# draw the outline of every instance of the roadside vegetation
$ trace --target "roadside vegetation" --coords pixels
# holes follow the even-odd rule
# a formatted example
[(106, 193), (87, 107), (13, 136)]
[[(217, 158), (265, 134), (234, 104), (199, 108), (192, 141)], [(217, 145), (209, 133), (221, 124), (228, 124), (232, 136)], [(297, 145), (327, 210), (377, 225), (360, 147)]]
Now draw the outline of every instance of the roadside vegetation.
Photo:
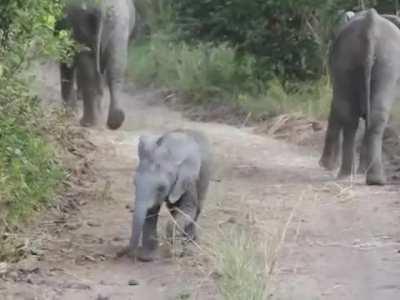
[(328, 113), (331, 94), (327, 68), (327, 54), (334, 29), (343, 10), (358, 10), (362, 7), (376, 6), (382, 12), (394, 13), (396, 4), (392, 1), (365, 1), (355, 0), (351, 1), (335, 0), (270, 1), (186, 0), (138, 0), (137, 4), (139, 9), (139, 30), (131, 54), (129, 75), (135, 83), (143, 86), (154, 85), (183, 92), (186, 99), (198, 104), (230, 105), (250, 113), (257, 120), (287, 113), (300, 113), (309, 118), (325, 119)]
[(46, 58), (59, 58), (66, 57), (72, 46), (67, 33), (56, 38), (53, 32), (56, 19), (61, 14), (61, 3), (57, 0), (25, 0), (21, 1), (5, 0), (0, 4), (0, 234), (1, 238), (0, 255), (0, 262), (2, 257), (2, 248), (5, 244), (6, 235), (2, 236), (34, 212), (39, 210), (53, 199), (57, 189), (64, 176), (64, 171), (56, 156), (56, 146), (51, 142), (52, 138), (48, 134), (54, 127), (55, 118), (46, 115), (40, 107), (40, 100), (31, 89), (31, 83), (34, 79), (28, 71), (36, 60)]

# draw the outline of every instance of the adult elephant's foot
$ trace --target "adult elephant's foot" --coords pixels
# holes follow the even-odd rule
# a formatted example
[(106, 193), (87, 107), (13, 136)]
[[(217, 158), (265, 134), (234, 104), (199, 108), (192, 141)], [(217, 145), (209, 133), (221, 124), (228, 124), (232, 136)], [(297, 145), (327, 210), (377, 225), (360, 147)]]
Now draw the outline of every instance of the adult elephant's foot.
[(98, 122), (96, 118), (90, 118), (83, 116), (85, 117), (82, 117), (80, 121), (80, 125), (84, 127), (92, 127), (97, 126)]
[(331, 157), (326, 157), (324, 156), (320, 159), (319, 164), (320, 166), (325, 169), (331, 171), (335, 170), (337, 167), (337, 163), (335, 159)]
[(63, 100), (64, 106), (68, 111), (73, 111), (77, 109), (77, 101), (76, 94), (72, 92), (70, 96)]
[(367, 185), (373, 185), (382, 186), (386, 184), (386, 179), (384, 174), (383, 171), (369, 171), (368, 173), (367, 171), (367, 176), (366, 181)]
[(113, 111), (109, 113), (107, 123), (108, 128), (114, 130), (120, 128), (123, 123), (125, 119), (125, 115), (122, 109), (114, 109)]
[(351, 176), (351, 172), (350, 172), (346, 170), (340, 170), (337, 176), (337, 179), (342, 180), (340, 179), (345, 179)]

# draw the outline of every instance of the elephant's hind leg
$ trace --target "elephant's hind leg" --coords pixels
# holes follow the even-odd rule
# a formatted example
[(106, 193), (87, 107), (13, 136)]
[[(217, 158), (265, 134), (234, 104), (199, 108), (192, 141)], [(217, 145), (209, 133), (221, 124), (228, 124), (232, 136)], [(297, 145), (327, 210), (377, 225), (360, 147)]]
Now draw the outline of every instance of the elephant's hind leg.
[(340, 142), (340, 136), (342, 129), (342, 124), (339, 118), (339, 111), (338, 106), (336, 102), (337, 100), (335, 95), (332, 102), (330, 114), (328, 122), (328, 126), (325, 139), (324, 147), (322, 156), (319, 162), (320, 166), (328, 170), (333, 170), (337, 167), (338, 161)]
[(125, 119), (125, 115), (120, 103), (122, 96), (123, 85), (124, 75), (126, 70), (127, 58), (128, 53), (127, 52), (128, 42), (127, 40), (123, 43), (119, 43), (115, 42), (107, 51), (108, 55), (106, 63), (107, 67), (106, 66), (107, 83), (109, 88), (110, 94), (110, 104), (108, 113), (107, 124), (108, 127), (113, 130), (117, 129), (122, 126)]
[(349, 176), (353, 173), (354, 169), (354, 165), (355, 143), (355, 138), (356, 132), (358, 128), (358, 123), (359, 121), (356, 115), (349, 115), (349, 119), (343, 129), (343, 143), (342, 158), (342, 162), (338, 177), (340, 178), (344, 178)]
[(80, 122), (82, 126), (89, 127), (98, 125), (99, 117), (98, 104), (101, 100), (102, 95), (101, 90), (101, 81), (100, 74), (97, 73), (96, 67), (96, 63), (94, 55), (90, 52), (84, 52), (79, 54), (78, 59), (77, 68), (77, 77), (79, 89), (82, 91), (83, 103), (83, 116)]
[[(369, 185), (384, 185), (386, 182), (382, 161), (382, 147), (384, 131), (388, 122), (393, 101), (395, 97), (394, 93), (395, 93), (397, 87), (397, 83), (394, 79), (397, 77), (393, 76), (381, 76), (378, 68), (376, 72), (378, 76), (374, 83), (373, 90), (374, 92), (371, 98), (371, 107), (368, 127), (366, 130), (367, 165), (367, 174), (366, 183)], [(392, 80), (388, 80), (388, 78), (392, 78)]]
[(192, 200), (191, 193), (186, 193), (181, 198), (176, 206), (168, 207), (175, 221), (169, 223), (167, 229), (167, 238), (172, 240), (174, 236), (182, 236), (186, 239), (191, 240), (196, 240), (196, 222), (200, 212), (198, 208), (195, 204), (196, 202)]

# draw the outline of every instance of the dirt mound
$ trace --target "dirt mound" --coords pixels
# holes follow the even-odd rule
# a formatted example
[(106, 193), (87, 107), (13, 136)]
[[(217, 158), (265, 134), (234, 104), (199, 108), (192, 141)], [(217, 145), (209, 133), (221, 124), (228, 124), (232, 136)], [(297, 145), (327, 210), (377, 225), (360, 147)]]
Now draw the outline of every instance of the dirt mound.
[(309, 145), (310, 141), (314, 140), (316, 135), (321, 136), (323, 135), (326, 125), (321, 122), (311, 120), (306, 118), (300, 114), (284, 114), (267, 121), (257, 127), (255, 131), (258, 133), (266, 134), (273, 137), (277, 139), (288, 141), (295, 144), (300, 145)]

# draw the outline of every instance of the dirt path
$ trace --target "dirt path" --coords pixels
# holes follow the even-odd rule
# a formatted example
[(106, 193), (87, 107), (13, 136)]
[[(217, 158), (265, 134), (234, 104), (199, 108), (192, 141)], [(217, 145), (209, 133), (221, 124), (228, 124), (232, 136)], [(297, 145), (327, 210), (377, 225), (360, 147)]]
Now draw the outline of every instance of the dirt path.
[[(201, 230), (200, 243), (209, 244), (207, 237), (227, 223), (249, 223), (266, 237), (285, 228), (285, 224), (290, 220), (275, 269), (273, 299), (294, 300), (331, 299), (390, 300), (400, 299), (400, 186), (393, 184), (382, 188), (365, 186), (359, 177), (351, 183), (335, 181), (333, 175), (318, 168), (319, 153), (254, 134), (250, 128), (240, 129), (215, 123), (197, 123), (186, 120), (181, 115), (166, 108), (162, 103), (160, 93), (153, 91), (126, 94), (123, 101), (127, 111), (127, 121), (121, 130), (114, 132), (102, 129), (89, 130), (90, 141), (96, 146), (88, 159), (94, 165), (90, 171), (95, 176), (92, 181), (82, 183), (77, 195), (68, 195), (76, 200), (78, 209), (66, 215), (49, 213), (38, 226), (34, 241), (40, 254), (31, 257), (18, 265), (19, 271), (13, 271), (0, 282), (0, 299), (196, 299), (205, 300), (218, 298), (212, 274), (212, 264), (205, 254), (188, 258), (162, 259), (153, 263), (133, 263), (126, 258), (115, 258), (115, 254), (128, 242), (131, 218), (128, 206), (132, 204), (132, 181), (135, 167), (138, 136), (147, 132), (152, 133), (179, 127), (200, 129), (208, 135), (214, 147), (216, 156), (215, 173), (204, 213), (200, 221)], [(45, 95), (48, 99), (58, 99), (57, 72), (53, 70), (44, 74), (43, 80)], [(169, 217), (163, 212), (162, 222)]]

